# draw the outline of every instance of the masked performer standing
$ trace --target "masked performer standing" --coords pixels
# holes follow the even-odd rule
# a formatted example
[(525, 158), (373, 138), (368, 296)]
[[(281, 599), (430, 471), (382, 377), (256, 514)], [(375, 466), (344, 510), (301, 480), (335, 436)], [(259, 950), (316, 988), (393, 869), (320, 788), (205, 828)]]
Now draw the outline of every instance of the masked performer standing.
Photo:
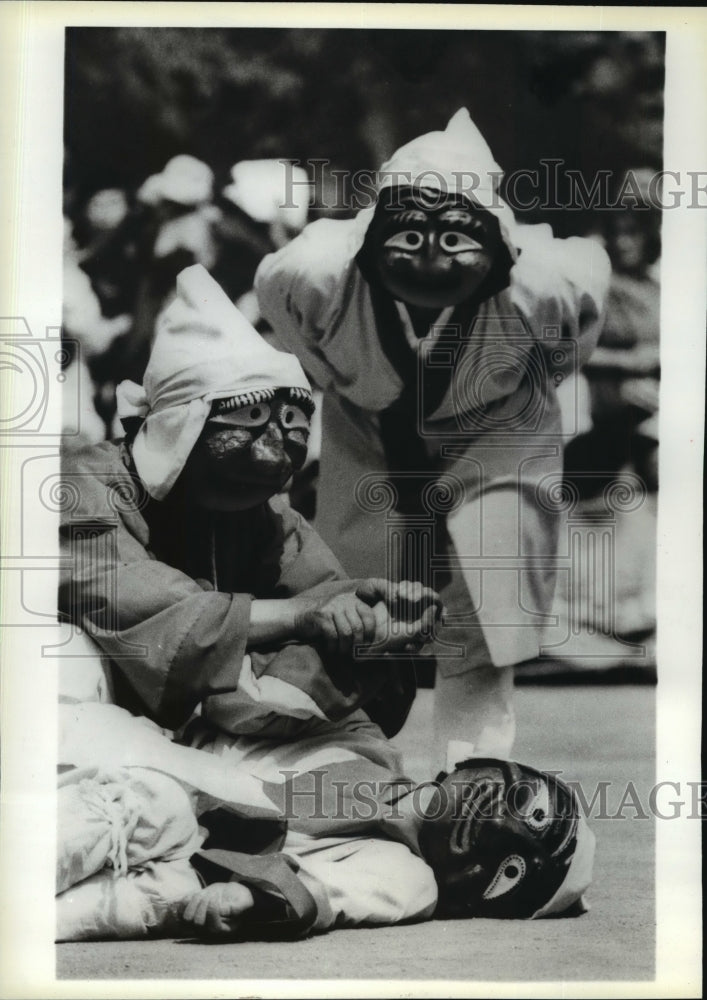
[(598, 338), (609, 273), (608, 257), (597, 243), (577, 238), (554, 240), (549, 226), (519, 226), (496, 190), (503, 174), (464, 108), (453, 116), (445, 131), (423, 135), (404, 146), (380, 169), (377, 202), (350, 220), (318, 220), (296, 239), (263, 261), (255, 278), (262, 314), (324, 393), (322, 447), (316, 528), (350, 573), (401, 579), (411, 575), (440, 591), (449, 614), (445, 625), (436, 627), (434, 650), (437, 663), (435, 717), (437, 762), (448, 767), (466, 753), (508, 756), (514, 740), (513, 666), (537, 656), (553, 598), (559, 524), (551, 493), (562, 469), (562, 440), (556, 385), (588, 358)]

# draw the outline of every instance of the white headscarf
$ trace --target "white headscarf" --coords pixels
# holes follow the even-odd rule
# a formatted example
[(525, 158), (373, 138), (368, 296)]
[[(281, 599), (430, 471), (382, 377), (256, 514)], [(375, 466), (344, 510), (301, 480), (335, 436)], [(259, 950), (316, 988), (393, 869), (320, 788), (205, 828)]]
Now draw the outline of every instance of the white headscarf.
[[(503, 171), (494, 158), (487, 143), (472, 120), (466, 108), (460, 108), (449, 121), (444, 131), (434, 131), (418, 137), (399, 148), (378, 170), (378, 191), (397, 186), (419, 186), (445, 194), (465, 195), (490, 212), (498, 221), (502, 237), (513, 261), (517, 259), (516, 224), (512, 209), (498, 196), (498, 188), (503, 177)], [(373, 217), (374, 208), (360, 211), (357, 217), (360, 245)]]
[(208, 418), (212, 400), (284, 388), (312, 391), (295, 355), (281, 352), (267, 344), (235, 306), (202, 265), (194, 265), (182, 271), (177, 279), (176, 297), (158, 318), (154, 344), (141, 386), (129, 381), (123, 382), (117, 388), (118, 414), (120, 418), (143, 417), (144, 421), (132, 445), (133, 460), (148, 493), (156, 500), (163, 500), (176, 481)]

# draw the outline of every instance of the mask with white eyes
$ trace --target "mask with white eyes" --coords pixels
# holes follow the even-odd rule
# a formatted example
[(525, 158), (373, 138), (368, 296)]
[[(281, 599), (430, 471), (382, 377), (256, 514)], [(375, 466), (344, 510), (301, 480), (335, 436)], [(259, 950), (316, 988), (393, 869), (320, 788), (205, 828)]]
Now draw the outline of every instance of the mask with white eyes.
[[(490, 213), (475, 207), (463, 196), (440, 196), (439, 192), (427, 193), (425, 188), (397, 188), (384, 191), (366, 238), (365, 258), (383, 287), (398, 301), (423, 309), (440, 309), (467, 301), (484, 289), (484, 297), (506, 284), (511, 261), (501, 239), (497, 221)], [(492, 287), (486, 287), (493, 271)]]
[(214, 402), (211, 414), (182, 472), (182, 481), (199, 504), (210, 509), (241, 510), (256, 506), (282, 490), (293, 474), (301, 468), (306, 459), (311, 416), (313, 408), (311, 399), (288, 389), (257, 393), (252, 393)]
[(562, 913), (579, 902), (591, 876), (594, 839), (579, 812), (576, 796), (566, 784), (554, 776), (514, 762), (481, 758), (463, 761), (451, 775), (440, 775), (422, 827), (419, 843), (425, 858), (434, 870), (439, 890), (438, 915), (448, 917), (470, 916), (523, 919), (541, 915), (553, 900), (559, 900)]

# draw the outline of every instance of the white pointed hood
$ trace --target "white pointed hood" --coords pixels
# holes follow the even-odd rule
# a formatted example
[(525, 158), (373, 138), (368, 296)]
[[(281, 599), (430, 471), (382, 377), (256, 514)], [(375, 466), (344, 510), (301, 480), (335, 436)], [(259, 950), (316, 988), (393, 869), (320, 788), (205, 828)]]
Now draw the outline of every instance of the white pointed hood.
[(267, 344), (203, 267), (195, 264), (181, 272), (177, 279), (176, 297), (158, 318), (154, 344), (141, 387), (130, 381), (118, 385), (118, 413), (120, 418), (143, 417), (144, 421), (132, 445), (133, 460), (147, 491), (155, 499), (162, 501), (175, 483), (208, 418), (213, 400), (283, 388), (312, 391), (300, 364), (294, 355), (279, 351)]
[[(401, 185), (416, 185), (446, 193), (465, 195), (490, 212), (499, 222), (502, 237), (513, 261), (517, 260), (516, 225), (512, 209), (498, 196), (498, 188), (503, 177), (503, 171), (494, 158), (488, 145), (465, 108), (460, 108), (452, 117), (443, 131), (435, 131), (419, 136), (401, 147), (378, 170), (378, 191)], [(359, 213), (361, 241), (373, 216), (373, 209), (367, 209)]]

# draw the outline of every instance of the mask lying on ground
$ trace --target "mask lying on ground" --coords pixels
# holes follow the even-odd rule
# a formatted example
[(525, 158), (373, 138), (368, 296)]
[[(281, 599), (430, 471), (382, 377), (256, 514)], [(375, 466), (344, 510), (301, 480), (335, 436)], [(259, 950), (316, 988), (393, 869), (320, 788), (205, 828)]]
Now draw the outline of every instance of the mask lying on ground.
[(441, 775), (427, 810), (419, 841), (424, 856), (434, 870), (439, 890), (438, 917), (528, 918), (581, 913), (587, 908), (581, 897), (590, 883), (595, 840), (579, 811), (577, 798), (568, 785), (553, 776), (521, 764), (494, 759), (481, 758), (462, 761), (451, 775)]

